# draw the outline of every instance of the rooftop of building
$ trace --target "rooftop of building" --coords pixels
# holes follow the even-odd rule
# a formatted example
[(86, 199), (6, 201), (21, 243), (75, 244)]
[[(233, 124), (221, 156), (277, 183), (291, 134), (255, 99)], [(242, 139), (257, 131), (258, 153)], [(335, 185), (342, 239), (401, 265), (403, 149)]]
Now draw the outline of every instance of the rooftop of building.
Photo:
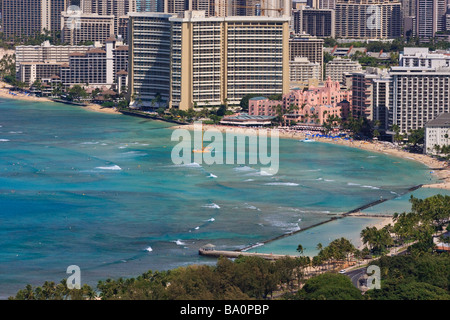
[(428, 127), (446, 127), (450, 128), (450, 113), (441, 113), (438, 117), (428, 122), (425, 126)]
[(242, 121), (251, 120), (270, 120), (275, 118), (275, 116), (254, 115), (249, 115), (248, 113), (240, 113), (230, 116), (224, 117), (224, 120), (238, 120)]
[(92, 49), (86, 52), (87, 54), (98, 53), (104, 54), (107, 52), (104, 50), (99, 48), (95, 48), (93, 49)]
[(425, 67), (421, 66), (417, 67), (394, 66), (390, 68), (390, 72), (394, 74), (405, 73), (403, 74), (412, 73), (430, 73), (441, 74), (450, 75), (450, 68), (448, 67), (435, 68), (431, 67)]
[(68, 55), (70, 56), (85, 56), (85, 54), (80, 52), (73, 52)]

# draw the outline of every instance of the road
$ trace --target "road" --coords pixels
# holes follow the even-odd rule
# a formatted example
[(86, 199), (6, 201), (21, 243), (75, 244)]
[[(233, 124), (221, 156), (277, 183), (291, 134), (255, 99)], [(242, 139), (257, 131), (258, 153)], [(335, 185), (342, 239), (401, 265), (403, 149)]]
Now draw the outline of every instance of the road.
[(352, 282), (355, 287), (359, 288), (358, 284), (358, 280), (364, 275), (366, 274), (366, 267), (362, 267), (362, 268), (357, 269), (343, 273), (346, 275), (350, 278)]
[[(359, 288), (358, 284), (358, 280), (363, 276), (366, 274), (367, 266), (363, 266), (365, 267), (362, 267), (348, 271), (343, 274), (347, 275), (350, 278), (352, 282), (355, 287)], [(389, 256), (400, 255), (404, 255), (408, 252), (406, 250), (398, 252), (398, 249), (388, 254)]]

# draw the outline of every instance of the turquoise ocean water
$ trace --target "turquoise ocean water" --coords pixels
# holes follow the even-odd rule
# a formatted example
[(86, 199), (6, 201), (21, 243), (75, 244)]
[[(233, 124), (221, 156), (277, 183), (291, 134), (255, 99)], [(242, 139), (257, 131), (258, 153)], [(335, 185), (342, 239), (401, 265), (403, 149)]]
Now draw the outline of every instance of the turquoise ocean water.
[[(27, 284), (40, 285), (47, 280), (58, 282), (67, 277), (66, 270), (69, 265), (79, 265), (83, 282), (95, 286), (100, 279), (136, 276), (148, 270), (164, 270), (194, 263), (215, 263), (215, 260), (198, 256), (198, 249), (209, 242), (221, 249), (240, 249), (315, 224), (383, 197), (394, 199), (414, 185), (434, 181), (428, 169), (419, 163), (341, 146), (313, 142), (307, 143), (294, 140), (280, 140), (280, 169), (276, 175), (261, 175), (258, 165), (209, 165), (193, 163), (175, 166), (171, 160), (172, 143), (170, 124), (127, 116), (95, 113), (76, 107), (53, 103), (33, 103), (0, 99), (0, 298), (5, 299)], [(368, 218), (345, 218), (299, 233), (304, 239), (290, 238), (292, 243), (271, 242), (277, 251), (294, 250), (299, 240), (310, 248), (319, 242), (326, 243), (327, 239), (348, 235), (357, 239), (360, 229), (373, 221)]]

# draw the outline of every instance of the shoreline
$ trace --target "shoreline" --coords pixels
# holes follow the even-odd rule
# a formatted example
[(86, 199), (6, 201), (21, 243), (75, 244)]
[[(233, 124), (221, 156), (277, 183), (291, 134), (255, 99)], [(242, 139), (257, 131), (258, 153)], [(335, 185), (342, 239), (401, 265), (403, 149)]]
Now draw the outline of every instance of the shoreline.
[[(301, 140), (308, 139), (319, 142), (345, 146), (373, 152), (380, 153), (408, 160), (412, 160), (423, 164), (432, 170), (432, 173), (437, 179), (443, 181), (422, 185), (422, 188), (433, 188), (450, 190), (450, 168), (445, 161), (440, 161), (425, 154), (420, 154), (410, 153), (391, 146), (391, 143), (379, 142), (358, 141), (339, 139), (335, 139), (320, 137), (308, 138), (307, 132), (285, 129), (251, 128), (247, 128), (219, 125), (203, 125), (204, 130), (213, 129), (218, 130), (223, 133), (230, 132), (238, 134), (256, 134), (261, 130), (265, 130), (268, 134), (274, 130), (278, 131), (280, 139), (294, 139)], [(193, 130), (194, 126), (190, 124), (170, 127), (173, 129), (184, 129)]]
[[(58, 102), (46, 97), (29, 96), (23, 93), (13, 92), (17, 95), (13, 95), (9, 93), (11, 86), (4, 82), (0, 82), (0, 98), (15, 100), (35, 102), (49, 102), (65, 104), (62, 102)], [(103, 106), (91, 103), (86, 105), (79, 105), (78, 107), (91, 111), (96, 112), (110, 114), (120, 114), (120, 112), (114, 108), (101, 107)], [(76, 104), (72, 106), (77, 106)]]

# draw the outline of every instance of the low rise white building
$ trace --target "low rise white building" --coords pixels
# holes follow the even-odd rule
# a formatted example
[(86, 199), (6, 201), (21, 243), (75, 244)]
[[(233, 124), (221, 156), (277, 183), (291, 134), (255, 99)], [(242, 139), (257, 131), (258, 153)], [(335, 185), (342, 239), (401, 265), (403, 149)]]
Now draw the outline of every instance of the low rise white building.
[(316, 62), (314, 63), (309, 61), (308, 57), (295, 57), (294, 61), (290, 61), (289, 65), (290, 67), (290, 82), (308, 82), (309, 79), (321, 79), (321, 70), (320, 64)]
[(425, 134), (424, 153), (431, 154), (439, 154), (439, 150), (444, 146), (448, 146), (450, 143), (450, 113), (443, 113), (433, 120), (429, 121), (425, 126)]
[(362, 66), (356, 61), (350, 59), (340, 58), (339, 57), (332, 60), (326, 64), (326, 77), (330, 77), (332, 81), (337, 81), (344, 84), (344, 79), (343, 75), (346, 73), (356, 72), (362, 70)]
[(402, 67), (414, 67), (435, 68), (450, 67), (450, 55), (441, 53), (429, 52), (429, 48), (410, 47), (406, 47), (399, 57), (399, 65)]

